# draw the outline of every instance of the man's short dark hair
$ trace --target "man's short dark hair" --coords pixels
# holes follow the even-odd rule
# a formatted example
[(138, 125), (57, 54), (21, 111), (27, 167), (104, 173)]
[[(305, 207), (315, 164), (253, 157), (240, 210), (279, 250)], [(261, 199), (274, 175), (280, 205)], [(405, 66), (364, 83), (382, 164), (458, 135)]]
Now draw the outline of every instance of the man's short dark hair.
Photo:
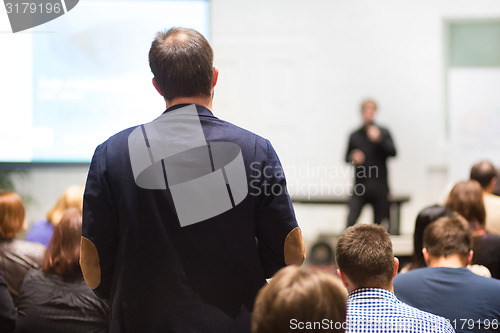
[(160, 91), (166, 100), (171, 100), (176, 97), (191, 97), (210, 96), (212, 91), (213, 71), (213, 52), (211, 47), (207, 40), (198, 32), (192, 29), (184, 28), (173, 28), (165, 32), (158, 32), (156, 37), (151, 46), (149, 54), (149, 63), (154, 76), (155, 81)]
[(451, 255), (457, 254), (465, 258), (467, 258), (472, 247), (472, 234), (468, 222), (462, 216), (455, 212), (452, 216), (445, 216), (428, 225), (424, 231), (423, 242), (423, 246), (431, 256), (438, 258), (441, 257), (447, 257)]
[(497, 171), (495, 167), (491, 162), (487, 161), (481, 161), (481, 162), (474, 164), (471, 169), (470, 175), (470, 179), (475, 180), (480, 184), (483, 189), (490, 185), (493, 178), (497, 177)]
[(394, 259), (391, 239), (386, 230), (380, 226), (376, 225), (370, 225), (358, 224), (347, 229), (343, 232), (338, 241), (336, 251), (336, 257), (338, 268), (355, 284), (357, 288), (384, 288), (388, 286), (392, 280), (394, 271)]

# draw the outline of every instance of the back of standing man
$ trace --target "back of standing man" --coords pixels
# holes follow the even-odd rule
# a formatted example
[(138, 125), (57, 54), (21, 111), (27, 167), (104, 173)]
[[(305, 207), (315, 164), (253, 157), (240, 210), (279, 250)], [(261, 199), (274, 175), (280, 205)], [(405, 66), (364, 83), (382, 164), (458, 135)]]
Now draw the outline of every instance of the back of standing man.
[(246, 332), (250, 330), (250, 315), (257, 292), (276, 271), (287, 264), (301, 264), (305, 256), (302, 238), (286, 188), (286, 182), (277, 156), (270, 142), (252, 133), (215, 117), (211, 112), (213, 93), (219, 73), (213, 62), (213, 51), (204, 37), (192, 29), (175, 28), (158, 33), (150, 49), (149, 57), (154, 86), (166, 101), (166, 111), (150, 123), (127, 129), (113, 136), (97, 147), (91, 163), (84, 196), (81, 265), (86, 282), (99, 296), (107, 298), (111, 305), (110, 332)]
[(373, 205), (374, 219), (374, 223), (388, 225), (389, 213), (389, 192), (387, 168), (386, 161), (388, 157), (396, 156), (396, 150), (390, 133), (387, 129), (375, 124), (374, 120), (377, 109), (377, 103), (373, 100), (365, 100), (361, 106), (361, 113), (363, 121), (362, 127), (351, 133), (345, 158), (346, 162), (354, 164), (355, 180), (352, 196), (349, 201), (349, 212), (347, 224), (348, 227), (355, 224), (363, 208), (367, 203)]

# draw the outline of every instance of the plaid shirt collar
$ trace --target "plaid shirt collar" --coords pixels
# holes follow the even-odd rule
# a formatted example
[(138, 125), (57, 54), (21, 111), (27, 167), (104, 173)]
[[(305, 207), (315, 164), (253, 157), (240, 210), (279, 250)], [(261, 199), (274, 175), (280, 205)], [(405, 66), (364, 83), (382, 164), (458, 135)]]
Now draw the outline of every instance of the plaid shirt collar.
[(385, 289), (379, 288), (361, 288), (353, 291), (349, 294), (348, 301), (352, 302), (353, 301), (364, 299), (374, 299), (374, 298), (378, 299), (382, 298), (393, 302), (399, 302), (395, 295), (390, 291)]

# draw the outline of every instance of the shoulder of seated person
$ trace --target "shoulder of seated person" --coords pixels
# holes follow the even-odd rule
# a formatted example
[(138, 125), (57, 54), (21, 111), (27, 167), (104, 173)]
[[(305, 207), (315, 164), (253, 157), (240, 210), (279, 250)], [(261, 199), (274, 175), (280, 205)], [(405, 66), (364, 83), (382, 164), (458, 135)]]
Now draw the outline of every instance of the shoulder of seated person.
[(489, 201), (496, 202), (500, 203), (500, 196), (496, 195), (496, 194), (484, 192), (484, 196), (483, 194), (484, 199)]
[(16, 244), (13, 246), (19, 247), (17, 248), (24, 249), (30, 251), (40, 251), (40, 250), (44, 251), (46, 248), (45, 246), (39, 243), (35, 242), (27, 241), (25, 240), (15, 239), (13, 243)]
[(20, 255), (24, 255), (30, 257), (38, 258), (44, 255), (46, 248), (44, 245), (34, 242), (27, 241), (23, 240), (15, 239), (9, 245), (11, 253), (16, 253)]

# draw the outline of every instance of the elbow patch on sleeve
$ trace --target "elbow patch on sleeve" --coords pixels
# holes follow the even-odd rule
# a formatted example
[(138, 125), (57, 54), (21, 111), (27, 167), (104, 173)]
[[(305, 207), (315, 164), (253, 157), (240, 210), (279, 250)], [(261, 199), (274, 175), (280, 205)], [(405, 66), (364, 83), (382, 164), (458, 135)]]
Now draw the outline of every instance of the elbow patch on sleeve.
[(84, 279), (87, 285), (92, 289), (96, 289), (100, 285), (101, 279), (101, 273), (98, 252), (92, 241), (82, 236), (81, 239), (80, 264)]
[(297, 227), (290, 231), (285, 239), (284, 250), (284, 257), (286, 265), (296, 265), (301, 266), (306, 256), (306, 252), (304, 242), (302, 237), (301, 230)]

